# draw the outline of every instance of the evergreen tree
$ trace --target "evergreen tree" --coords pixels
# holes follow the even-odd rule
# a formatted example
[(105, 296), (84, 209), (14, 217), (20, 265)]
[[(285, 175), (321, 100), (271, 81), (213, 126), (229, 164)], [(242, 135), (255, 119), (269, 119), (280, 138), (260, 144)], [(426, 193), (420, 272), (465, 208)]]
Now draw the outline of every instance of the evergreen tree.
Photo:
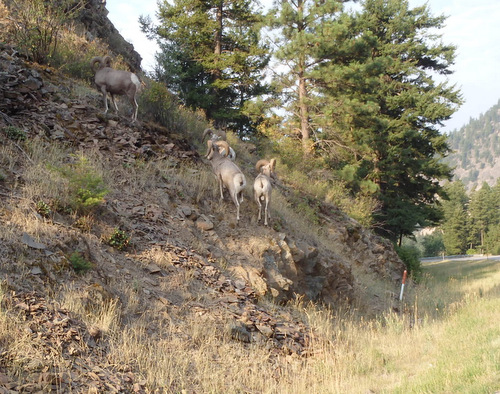
[(468, 199), (465, 187), (462, 181), (458, 181), (447, 184), (444, 189), (448, 198), (442, 202), (444, 217), (442, 228), (443, 234), (443, 241), (447, 254), (452, 255), (465, 253), (467, 249), (467, 237), (468, 233), (467, 220), (467, 211)]
[(443, 233), (439, 229), (430, 234), (423, 237), (421, 242), (423, 250), (422, 257), (429, 257), (438, 256), (445, 252), (445, 248), (443, 238)]
[(261, 15), (252, 9), (251, 0), (176, 0), (171, 3), (165, 0), (159, 3), (158, 18), (160, 22), (159, 26), (153, 26), (150, 20), (141, 17), (142, 28), (152, 36), (157, 38), (161, 51), (157, 57), (156, 78), (166, 84), (188, 106), (194, 109), (202, 108), (205, 112), (208, 118), (214, 120), (217, 127), (226, 126), (242, 134), (255, 131), (253, 121), (245, 114), (245, 107), (248, 101), (266, 92), (267, 88), (262, 79), (262, 73), (269, 61), (269, 50), (260, 41)]
[(276, 58), (285, 66), (283, 72), (276, 72), (273, 79), (274, 87), (281, 96), (281, 105), (291, 114), (287, 121), (288, 129), (284, 133), (296, 135), (296, 129), (303, 145), (304, 153), (309, 153), (312, 146), (311, 135), (318, 131), (314, 122), (316, 102), (319, 98), (317, 94), (317, 89), (312, 78), (311, 73), (316, 65), (322, 61), (317, 50), (320, 40), (331, 40), (331, 37), (321, 36), (319, 34), (323, 25), (334, 22), (341, 9), (341, 2), (333, 0), (318, 1), (314, 0), (285, 0), (276, 4), (269, 14), (271, 27), (279, 31), (275, 44), (278, 48), (275, 54)]
[(484, 182), (480, 190), (474, 190), (471, 192), (469, 208), (469, 241), (471, 245), (471, 248), (479, 248), (481, 252), (484, 252), (485, 242), (485, 237), (492, 225), (494, 227), (496, 218), (499, 216), (495, 202), (496, 198), (492, 189), (488, 183)]
[[(332, 166), (353, 168), (359, 185), (362, 181), (376, 183), (382, 207), (376, 215), (382, 234), (400, 243), (403, 235), (411, 235), (417, 226), (435, 225), (441, 219), (436, 200), (442, 191), (439, 181), (451, 177), (451, 169), (439, 160), (449, 153), (446, 137), (439, 132), (439, 128), (454, 112), (461, 101), (459, 93), (445, 83), (435, 83), (433, 73), (445, 75), (450, 73), (449, 67), (453, 64), (455, 48), (441, 43), (431, 31), (442, 27), (444, 17), (432, 17), (426, 6), (410, 9), (407, 0), (365, 0), (359, 13), (340, 19), (341, 25), (325, 24), (324, 28), (330, 32), (331, 39), (319, 42), (317, 52), (322, 55), (314, 73), (317, 85), (322, 87), (324, 121), (317, 138), (329, 141), (340, 139), (351, 156), (338, 156), (338, 162)], [(324, 29), (321, 36), (328, 35)]]

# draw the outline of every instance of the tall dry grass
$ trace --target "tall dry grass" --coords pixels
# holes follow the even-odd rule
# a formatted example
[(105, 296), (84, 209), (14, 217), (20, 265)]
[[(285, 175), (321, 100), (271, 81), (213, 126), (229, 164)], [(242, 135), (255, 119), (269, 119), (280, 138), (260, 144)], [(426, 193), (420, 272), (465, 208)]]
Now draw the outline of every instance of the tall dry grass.
[[(218, 319), (208, 314), (192, 314), (186, 310), (157, 317), (161, 327), (160, 332), (151, 332), (150, 317), (144, 316), (128, 323), (105, 324), (111, 345), (108, 362), (119, 365), (130, 365), (140, 371), (149, 389), (163, 392), (250, 393), (474, 393), (492, 393), (500, 388), (500, 326), (497, 321), (500, 304), (498, 281), (500, 262), (484, 261), (477, 263), (447, 263), (448, 274), (438, 265), (426, 267), (426, 276), (423, 285), (410, 287), (402, 313), (387, 311), (374, 319), (366, 319), (353, 309), (343, 308), (336, 310), (296, 301), (286, 306), (268, 305), (276, 313), (286, 313), (306, 322), (312, 328), (311, 356), (304, 358), (296, 356), (274, 355), (263, 342), (245, 345), (234, 341), (229, 334), (232, 321), (227, 318)], [(103, 324), (108, 321), (119, 321), (118, 311), (108, 308), (89, 318), (89, 324)], [(455, 275), (459, 266), (465, 275), (457, 279)], [(440, 301), (441, 311), (436, 313), (435, 299)]]
[[(192, 301), (209, 306), (209, 301), (197, 293), (195, 279), (183, 271), (173, 272), (160, 289), (167, 294), (175, 295), (179, 302), (175, 308), (143, 311), (141, 283), (117, 280), (111, 285), (124, 295), (125, 303), (110, 300), (97, 308), (87, 309), (80, 289), (69, 284), (58, 292), (59, 303), (90, 327), (97, 326), (109, 344), (109, 353), (103, 363), (130, 366), (146, 383), (147, 390), (160, 392), (255, 393), (364, 393), (370, 392), (407, 393), (493, 392), (500, 389), (500, 326), (498, 322), (500, 306), (500, 262), (486, 259), (478, 262), (443, 262), (425, 266), (422, 284), (409, 284), (399, 311), (384, 311), (374, 318), (368, 318), (355, 308), (327, 308), (298, 301), (285, 306), (266, 304), (277, 313), (285, 313), (304, 321), (311, 327), (312, 339), (309, 357), (275, 354), (264, 341), (248, 344), (233, 341), (230, 334), (231, 318), (196, 312), (189, 306)], [(183, 198), (198, 200), (212, 192), (209, 168), (178, 168), (168, 163), (139, 163), (133, 166), (120, 167), (108, 165), (95, 156), (93, 161), (113, 193), (127, 185), (132, 191), (156, 194), (154, 179), (169, 179), (169, 193), (184, 193)], [(50, 226), (42, 221), (35, 221), (30, 207), (35, 199), (63, 193), (62, 189), (52, 189), (58, 180), (47, 176), (47, 165), (60, 163), (67, 159), (67, 152), (55, 149), (49, 156), (43, 154), (45, 148), (33, 142), (25, 148), (31, 162), (31, 168), (26, 171), (23, 193), (24, 203), (15, 208), (8, 226), (18, 226), (32, 234), (49, 236)], [(21, 375), (24, 367), (38, 358), (38, 345), (25, 333), (24, 323), (4, 305), (0, 311), (0, 342), (8, 353), (16, 355), (12, 365), (15, 374)], [(158, 248), (152, 257), (157, 264), (169, 266), (169, 254)], [(277, 212), (290, 221), (303, 219), (290, 216), (282, 207), (287, 204), (277, 195)], [(62, 370), (67, 364), (55, 354), (52, 363), (54, 370)], [(9, 149), (2, 147), (2, 161), (6, 166), (19, 165), (8, 161)], [(19, 271), (23, 272), (23, 259), (19, 255)], [(10, 230), (6, 227), (0, 239), (5, 239)]]

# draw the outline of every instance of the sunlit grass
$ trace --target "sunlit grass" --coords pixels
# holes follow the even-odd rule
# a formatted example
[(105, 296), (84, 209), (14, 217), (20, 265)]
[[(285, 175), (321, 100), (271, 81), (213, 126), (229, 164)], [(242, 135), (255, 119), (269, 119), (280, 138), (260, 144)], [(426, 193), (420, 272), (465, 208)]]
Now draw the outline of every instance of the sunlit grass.
[[(276, 353), (266, 341), (245, 344), (235, 341), (229, 333), (234, 318), (229, 315), (198, 314), (191, 310), (191, 301), (209, 307), (210, 297), (197, 294), (199, 284), (191, 271), (175, 270), (157, 287), (167, 299), (176, 299), (176, 305), (151, 307), (145, 314), (140, 277), (124, 282), (118, 276), (110, 284), (122, 297), (106, 299), (101, 306), (88, 291), (97, 288), (93, 285), (83, 288), (68, 282), (58, 289), (58, 302), (87, 327), (98, 327), (109, 347), (104, 364), (127, 366), (145, 381), (148, 390), (161, 392), (256, 393), (458, 393), (465, 392), (492, 393), (500, 389), (500, 286), (500, 262), (486, 259), (479, 261), (452, 261), (425, 265), (421, 284), (409, 283), (403, 301), (393, 310), (381, 309), (376, 316), (365, 314), (367, 308), (335, 306), (330, 309), (314, 304), (304, 304), (300, 299), (286, 306), (271, 304), (263, 305), (277, 315), (284, 311), (311, 328), (308, 357)], [(139, 162), (131, 166), (112, 166), (95, 158), (94, 163), (102, 172), (113, 197), (126, 187), (129, 194), (145, 196), (166, 211), (185, 200), (194, 204), (219, 199), (209, 166), (178, 167), (168, 162)], [(25, 175), (31, 181), (23, 190), (23, 200), (9, 211), (9, 221), (0, 239), (9, 239), (24, 231), (48, 241), (56, 236), (49, 222), (36, 219), (31, 208), (39, 197), (44, 200), (61, 195), (53, 183), (58, 180), (46, 176), (42, 145), (34, 145), (27, 149), (34, 166)], [(16, 312), (3, 305), (0, 315), (0, 341), (11, 358), (14, 373), (20, 376), (26, 364), (43, 356)], [(273, 220), (275, 224), (286, 223), (286, 228), (309, 228), (308, 237), (317, 237), (318, 244), (329, 250), (321, 232), (312, 228), (310, 218), (289, 206), (285, 197), (277, 191), (274, 196)], [(366, 289), (364, 297), (377, 292), (381, 305), (390, 305), (399, 289), (370, 282), (369, 272), (356, 276)], [(159, 248), (139, 252), (136, 257), (154, 263), (167, 270), (172, 266), (170, 254)], [(61, 163), (66, 154), (62, 149), (51, 154), (53, 164)], [(56, 371), (65, 369), (64, 361), (55, 355), (51, 365)], [(29, 270), (21, 256), (15, 263), (19, 273)], [(5, 148), (0, 151), (3, 165), (10, 166)], [(157, 181), (166, 183), (168, 187), (156, 188)]]

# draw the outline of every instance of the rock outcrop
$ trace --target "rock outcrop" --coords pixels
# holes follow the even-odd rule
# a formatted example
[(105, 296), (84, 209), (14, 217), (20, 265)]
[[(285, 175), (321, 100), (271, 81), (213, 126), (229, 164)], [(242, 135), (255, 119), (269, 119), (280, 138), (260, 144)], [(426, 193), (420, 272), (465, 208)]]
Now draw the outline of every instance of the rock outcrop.
[(142, 59), (138, 52), (136, 52), (133, 46), (123, 38), (108, 18), (108, 13), (105, 0), (86, 0), (84, 9), (79, 15), (78, 19), (85, 27), (90, 38), (96, 37), (107, 43), (109, 47), (114, 53), (123, 57), (128, 64), (131, 72), (137, 72), (141, 70), (141, 63)]
[[(89, 41), (97, 38), (106, 43), (112, 52), (117, 55), (121, 55), (127, 64), (132, 72), (137, 72), (141, 70), (141, 63), (142, 59), (138, 52), (134, 49), (133, 45), (125, 40), (120, 34), (113, 24), (108, 18), (108, 13), (105, 0), (85, 0), (83, 9), (78, 14), (75, 22), (80, 23)], [(8, 9), (12, 6), (13, 0), (0, 0), (0, 12), (6, 13)], [(0, 28), (3, 24), (8, 22), (3, 20), (3, 15), (0, 15)]]

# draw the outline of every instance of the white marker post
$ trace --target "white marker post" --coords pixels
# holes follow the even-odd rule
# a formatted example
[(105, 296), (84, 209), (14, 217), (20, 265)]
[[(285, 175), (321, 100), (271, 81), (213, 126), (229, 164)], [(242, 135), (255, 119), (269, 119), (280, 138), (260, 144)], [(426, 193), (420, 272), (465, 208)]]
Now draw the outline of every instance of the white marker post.
[(403, 297), (404, 287), (406, 282), (407, 276), (407, 270), (404, 270), (402, 281), (401, 290), (399, 299), (401, 302)]

